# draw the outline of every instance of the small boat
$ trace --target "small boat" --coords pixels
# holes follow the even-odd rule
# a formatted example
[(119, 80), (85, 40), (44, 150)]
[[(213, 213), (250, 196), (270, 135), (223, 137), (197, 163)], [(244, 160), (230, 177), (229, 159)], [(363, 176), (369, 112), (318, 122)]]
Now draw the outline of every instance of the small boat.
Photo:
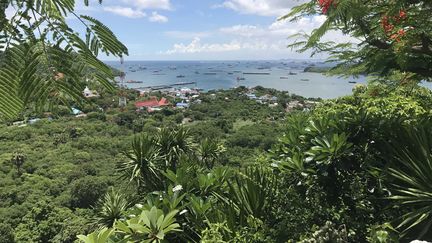
[(216, 75), (218, 73), (209, 72), (208, 73), (204, 73), (204, 75)]
[(233, 75), (233, 72), (228, 72), (228, 75)]
[(308, 79), (301, 79), (301, 81), (311, 81)]
[(297, 75), (297, 73), (291, 72), (289, 72), (289, 75)]
[(349, 81), (348, 83), (354, 84), (358, 82), (355, 81)]
[(183, 75), (179, 75), (175, 77), (179, 78), (185, 78), (185, 76)]
[(195, 71), (195, 74), (201, 74), (197, 71)]
[(245, 80), (245, 78), (243, 77), (237, 77), (237, 80), (240, 81), (241, 80)]
[(281, 76), (283, 77), (280, 77), (280, 79), (289, 79), (289, 78), (285, 76)]

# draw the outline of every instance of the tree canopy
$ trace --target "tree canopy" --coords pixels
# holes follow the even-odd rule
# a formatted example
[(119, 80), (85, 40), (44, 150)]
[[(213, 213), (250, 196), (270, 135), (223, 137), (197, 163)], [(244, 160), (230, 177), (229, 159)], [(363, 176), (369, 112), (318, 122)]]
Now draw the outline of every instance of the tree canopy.
[[(98, 20), (89, 16), (79, 15), (75, 12), (76, 0), (44, 0), (40, 1), (26, 0), (3, 0), (0, 5), (0, 117), (7, 118), (15, 117), (25, 106), (29, 105), (40, 110), (51, 104), (64, 104), (69, 105), (71, 101), (82, 102), (82, 91), (85, 86), (84, 81), (93, 81), (101, 84), (110, 89), (114, 88), (110, 82), (113, 78), (113, 72), (107, 65), (97, 59), (100, 52), (120, 58), (128, 54), (127, 48), (121, 43), (110, 29)], [(77, 18), (87, 31), (83, 38), (67, 25), (66, 17)], [(6, 16), (6, 10), (13, 10), (14, 14), (10, 17)], [(84, 0), (84, 5), (89, 6), (89, 0)]]
[[(292, 36), (298, 38), (290, 47), (298, 48), (299, 52), (311, 51), (312, 55), (319, 53), (329, 53), (329, 60), (340, 63), (332, 70), (333, 73), (346, 75), (371, 74), (387, 77), (397, 75), (397, 81), (404, 82), (411, 80), (432, 80), (432, 18), (430, 14), (432, 10), (432, 2), (427, 0), (391, 0), (387, 1), (339, 0), (312, 0), (293, 8), (291, 12), (281, 18), (286, 20), (295, 21), (302, 17), (313, 16), (321, 14), (325, 15), (326, 19), (321, 26), (310, 33), (303, 33)], [(346, 42), (324, 41), (322, 37), (331, 31), (340, 31), (344, 34), (353, 37), (353, 41)]]

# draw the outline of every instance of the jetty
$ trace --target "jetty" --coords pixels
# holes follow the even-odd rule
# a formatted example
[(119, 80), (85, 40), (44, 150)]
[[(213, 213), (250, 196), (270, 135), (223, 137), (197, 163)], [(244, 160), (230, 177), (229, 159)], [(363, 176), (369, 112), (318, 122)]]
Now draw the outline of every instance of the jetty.
[(245, 72), (242, 74), (247, 75), (270, 75), (270, 73), (268, 72)]
[(135, 88), (133, 89), (140, 90), (158, 90), (174, 88), (174, 87), (186, 85), (196, 84), (196, 82), (182, 82), (178, 83), (170, 84), (161, 85), (149, 86), (144, 86)]

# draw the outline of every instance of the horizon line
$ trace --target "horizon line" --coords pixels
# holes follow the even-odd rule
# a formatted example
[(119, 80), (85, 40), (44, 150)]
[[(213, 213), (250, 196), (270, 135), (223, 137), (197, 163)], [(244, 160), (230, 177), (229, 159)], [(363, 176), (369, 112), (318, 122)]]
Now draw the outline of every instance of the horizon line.
[[(124, 62), (141, 61), (153, 62), (178, 61), (183, 61), (185, 62), (190, 61), (194, 61), (213, 62), (221, 62), (225, 61), (229, 62), (236, 61), (274, 61), (293, 60), (325, 60), (327, 59), (307, 58), (283, 58), (281, 59), (230, 59), (222, 60), (224, 59), (219, 60), (215, 60), (197, 59), (170, 59), (160, 60), (144, 59), (124, 60)], [(120, 60), (115, 60), (111, 59), (107, 60), (101, 59), (101, 61), (106, 62), (116, 62)]]

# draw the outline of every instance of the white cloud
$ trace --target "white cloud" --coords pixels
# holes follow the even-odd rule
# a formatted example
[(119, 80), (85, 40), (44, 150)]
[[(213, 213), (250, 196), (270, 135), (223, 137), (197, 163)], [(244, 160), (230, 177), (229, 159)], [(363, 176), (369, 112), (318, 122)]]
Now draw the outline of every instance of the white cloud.
[(306, 0), (226, 0), (221, 4), (215, 6), (218, 7), (222, 7), (230, 9), (245, 14), (251, 14), (265, 16), (281, 16), (288, 13), (292, 7), (308, 1)]
[(299, 32), (310, 33), (314, 29), (319, 27), (325, 20), (327, 16), (316, 16), (308, 18), (302, 18), (295, 22), (290, 22), (285, 20), (273, 22), (271, 25), (265, 27), (253, 25), (236, 25), (219, 29), (222, 34), (227, 35), (235, 36), (245, 38), (263, 38), (271, 42), (277, 40), (284, 39), (289, 36)]
[(151, 22), (155, 22), (164, 23), (168, 22), (168, 18), (165, 16), (161, 15), (156, 12), (152, 12), (152, 14), (149, 18), (150, 23)]
[(230, 43), (214, 44), (202, 44), (200, 38), (196, 37), (197, 38), (194, 38), (190, 44), (174, 44), (173, 48), (172, 49), (165, 52), (166, 54), (187, 53), (220, 52), (228, 51), (232, 51), (241, 49), (241, 44), (234, 41)]
[(118, 15), (130, 18), (141, 18), (146, 16), (146, 13), (142, 11), (137, 9), (133, 9), (129, 7), (115, 6), (108, 6), (103, 8), (104, 10), (105, 11), (113, 13), (117, 15)]
[(139, 9), (159, 9), (168, 10), (172, 9), (172, 8), (170, 0), (123, 0), (124, 3), (129, 4), (138, 8)]
[[(170, 50), (162, 53), (170, 55), (177, 54), (210, 53), (220, 52), (219, 53), (246, 53), (256, 55), (259, 53), (263, 55), (282, 55), (282, 53), (286, 55), (295, 55), (292, 50), (286, 47), (295, 40), (286, 38), (300, 32), (310, 34), (312, 30), (316, 29), (326, 20), (326, 16), (303, 17), (296, 22), (280, 21), (275, 22), (267, 26), (247, 25), (236, 25), (222, 28), (210, 32), (206, 32), (207, 35), (211, 35), (217, 42), (209, 43), (203, 42), (197, 34), (189, 44), (180, 43), (174, 44)], [(330, 32), (328, 35), (324, 36), (323, 40), (330, 40), (343, 42), (348, 41), (356, 41), (350, 37), (344, 35), (340, 32)], [(173, 33), (175, 35), (180, 33)], [(193, 32), (188, 34), (193, 34)]]

